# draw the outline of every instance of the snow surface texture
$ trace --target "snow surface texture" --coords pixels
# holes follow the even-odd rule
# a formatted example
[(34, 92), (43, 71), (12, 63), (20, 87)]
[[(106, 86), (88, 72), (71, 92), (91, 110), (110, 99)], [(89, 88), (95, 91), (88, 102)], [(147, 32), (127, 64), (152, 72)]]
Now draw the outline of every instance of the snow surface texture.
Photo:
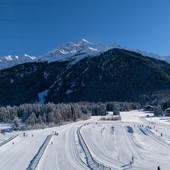
[[(170, 153), (168, 152), (170, 148), (170, 131), (166, 130), (170, 127), (170, 123), (168, 118), (164, 117), (164, 119), (151, 117), (146, 117), (147, 113), (140, 111), (132, 111), (128, 112), (121, 112), (122, 121), (99, 121), (100, 117), (98, 116), (85, 121), (81, 121), (57, 127), (35, 130), (26, 131), (27, 138), (23, 136), (23, 132), (17, 132), (18, 136), (11, 141), (0, 147), (0, 169), (5, 170), (13, 170), (17, 169), (21, 170), (25, 170), (40, 148), (48, 135), (53, 134), (52, 138), (49, 142), (35, 170), (51, 170), (55, 169), (60, 170), (88, 170), (89, 169), (87, 158), (79, 142), (77, 134), (77, 129), (82, 126), (81, 130), (81, 134), (92, 156), (96, 161), (101, 163), (114, 170), (118, 169), (123, 170), (131, 169), (134, 170), (156, 170), (159, 165), (162, 170), (170, 170)], [(13, 132), (12, 133), (0, 134), (0, 143), (17, 133)], [(101, 169), (96, 166), (94, 166), (94, 170)], [(60, 134), (55, 135), (55, 131)], [(130, 164), (130, 161), (135, 163)]]
[(25, 54), (21, 56), (15, 56), (11, 55), (5, 56), (0, 57), (0, 70), (7, 68), (9, 68), (16, 65), (31, 62), (42, 62), (47, 61), (48, 63), (56, 61), (62, 61), (71, 60), (73, 64), (87, 56), (96, 56), (110, 49), (117, 48), (124, 49), (130, 51), (136, 52), (141, 54), (145, 56), (147, 56), (161, 60), (162, 60), (166, 61), (170, 63), (170, 56), (163, 56), (163, 57), (153, 53), (149, 53), (144, 51), (138, 50), (129, 49), (124, 47), (122, 47), (116, 44), (112, 44), (111, 46), (107, 47), (104, 46), (99, 44), (93, 44), (84, 39), (80, 40), (82, 41), (76, 42), (71, 42), (58, 47), (44, 55), (40, 56), (31, 56), (27, 54)]

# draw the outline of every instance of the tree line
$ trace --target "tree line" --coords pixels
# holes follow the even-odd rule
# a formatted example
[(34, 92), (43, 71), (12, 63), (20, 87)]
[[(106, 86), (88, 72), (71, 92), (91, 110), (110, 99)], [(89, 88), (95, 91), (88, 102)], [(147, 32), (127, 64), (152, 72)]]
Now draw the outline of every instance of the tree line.
[(43, 105), (37, 104), (23, 104), (19, 106), (12, 106), (0, 107), (0, 122), (4, 122), (11, 121), (14, 123), (14, 128), (17, 129), (19, 128), (19, 124), (23, 123), (24, 124), (24, 128), (28, 129), (35, 128), (41, 128), (63, 124), (65, 122), (69, 122), (76, 121), (80, 119), (86, 119), (90, 118), (91, 115), (105, 115), (107, 110), (108, 111), (112, 111), (115, 113), (119, 111), (128, 110), (138, 109), (140, 106), (139, 104), (122, 102), (114, 102), (100, 103), (81, 102), (77, 103), (69, 103), (65, 104), (65, 103), (56, 104), (52, 103), (48, 103)]

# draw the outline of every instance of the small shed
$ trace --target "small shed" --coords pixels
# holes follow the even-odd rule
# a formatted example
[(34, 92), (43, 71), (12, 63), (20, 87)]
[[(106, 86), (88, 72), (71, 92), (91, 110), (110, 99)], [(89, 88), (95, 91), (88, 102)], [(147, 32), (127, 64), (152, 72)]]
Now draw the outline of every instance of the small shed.
[(170, 116), (170, 108), (168, 108), (164, 111), (165, 115), (166, 116)]

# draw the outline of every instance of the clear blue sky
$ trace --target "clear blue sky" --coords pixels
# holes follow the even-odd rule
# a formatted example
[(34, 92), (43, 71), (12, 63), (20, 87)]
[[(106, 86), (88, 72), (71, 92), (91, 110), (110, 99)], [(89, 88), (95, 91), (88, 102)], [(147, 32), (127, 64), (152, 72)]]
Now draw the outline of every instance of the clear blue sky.
[(77, 41), (83, 38), (93, 43), (100, 43), (105, 45), (109, 45), (113, 43), (116, 43), (129, 48), (143, 50), (156, 53), (160, 55), (170, 55), (170, 0), (0, 0), (0, 56), (11, 54), (16, 55), (20, 55), (26, 53), (32, 55), (41, 55), (64, 43), (68, 42)]

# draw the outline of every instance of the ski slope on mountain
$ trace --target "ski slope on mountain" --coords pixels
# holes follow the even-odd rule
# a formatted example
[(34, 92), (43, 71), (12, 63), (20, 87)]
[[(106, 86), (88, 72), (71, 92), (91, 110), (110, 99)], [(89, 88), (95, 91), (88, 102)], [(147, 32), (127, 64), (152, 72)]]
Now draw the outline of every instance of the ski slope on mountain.
[[(160, 165), (161, 169), (168, 170), (170, 167), (169, 163), (170, 159), (170, 155), (169, 151), (170, 147), (170, 132), (166, 129), (170, 128), (170, 124), (165, 119), (151, 117), (146, 117), (146, 113), (142, 111), (132, 111), (128, 112), (121, 112), (122, 121), (101, 121), (100, 116), (91, 118), (91, 119), (85, 121), (81, 121), (57, 127), (37, 130), (25, 131), (27, 136), (23, 137), (23, 132), (14, 132), (19, 135), (14, 139), (5, 144), (0, 147), (0, 169), (6, 170), (10, 170), (18, 169), (23, 170), (27, 168), (30, 162), (36, 154), (47, 136), (52, 133), (53, 135), (46, 148), (35, 170), (47, 170), (51, 169), (68, 170), (81, 170), (89, 169), (88, 157), (86, 156), (78, 138), (77, 128), (80, 128), (80, 132), (93, 158), (100, 164), (106, 165), (109, 168), (115, 170), (115, 169), (154, 170)], [(0, 141), (5, 140), (4, 136), (10, 137), (15, 133), (6, 133), (6, 135), (0, 134)], [(100, 169), (96, 166), (90, 169)], [(130, 164), (133, 158), (134, 163)], [(58, 133), (58, 135), (54, 134)]]

